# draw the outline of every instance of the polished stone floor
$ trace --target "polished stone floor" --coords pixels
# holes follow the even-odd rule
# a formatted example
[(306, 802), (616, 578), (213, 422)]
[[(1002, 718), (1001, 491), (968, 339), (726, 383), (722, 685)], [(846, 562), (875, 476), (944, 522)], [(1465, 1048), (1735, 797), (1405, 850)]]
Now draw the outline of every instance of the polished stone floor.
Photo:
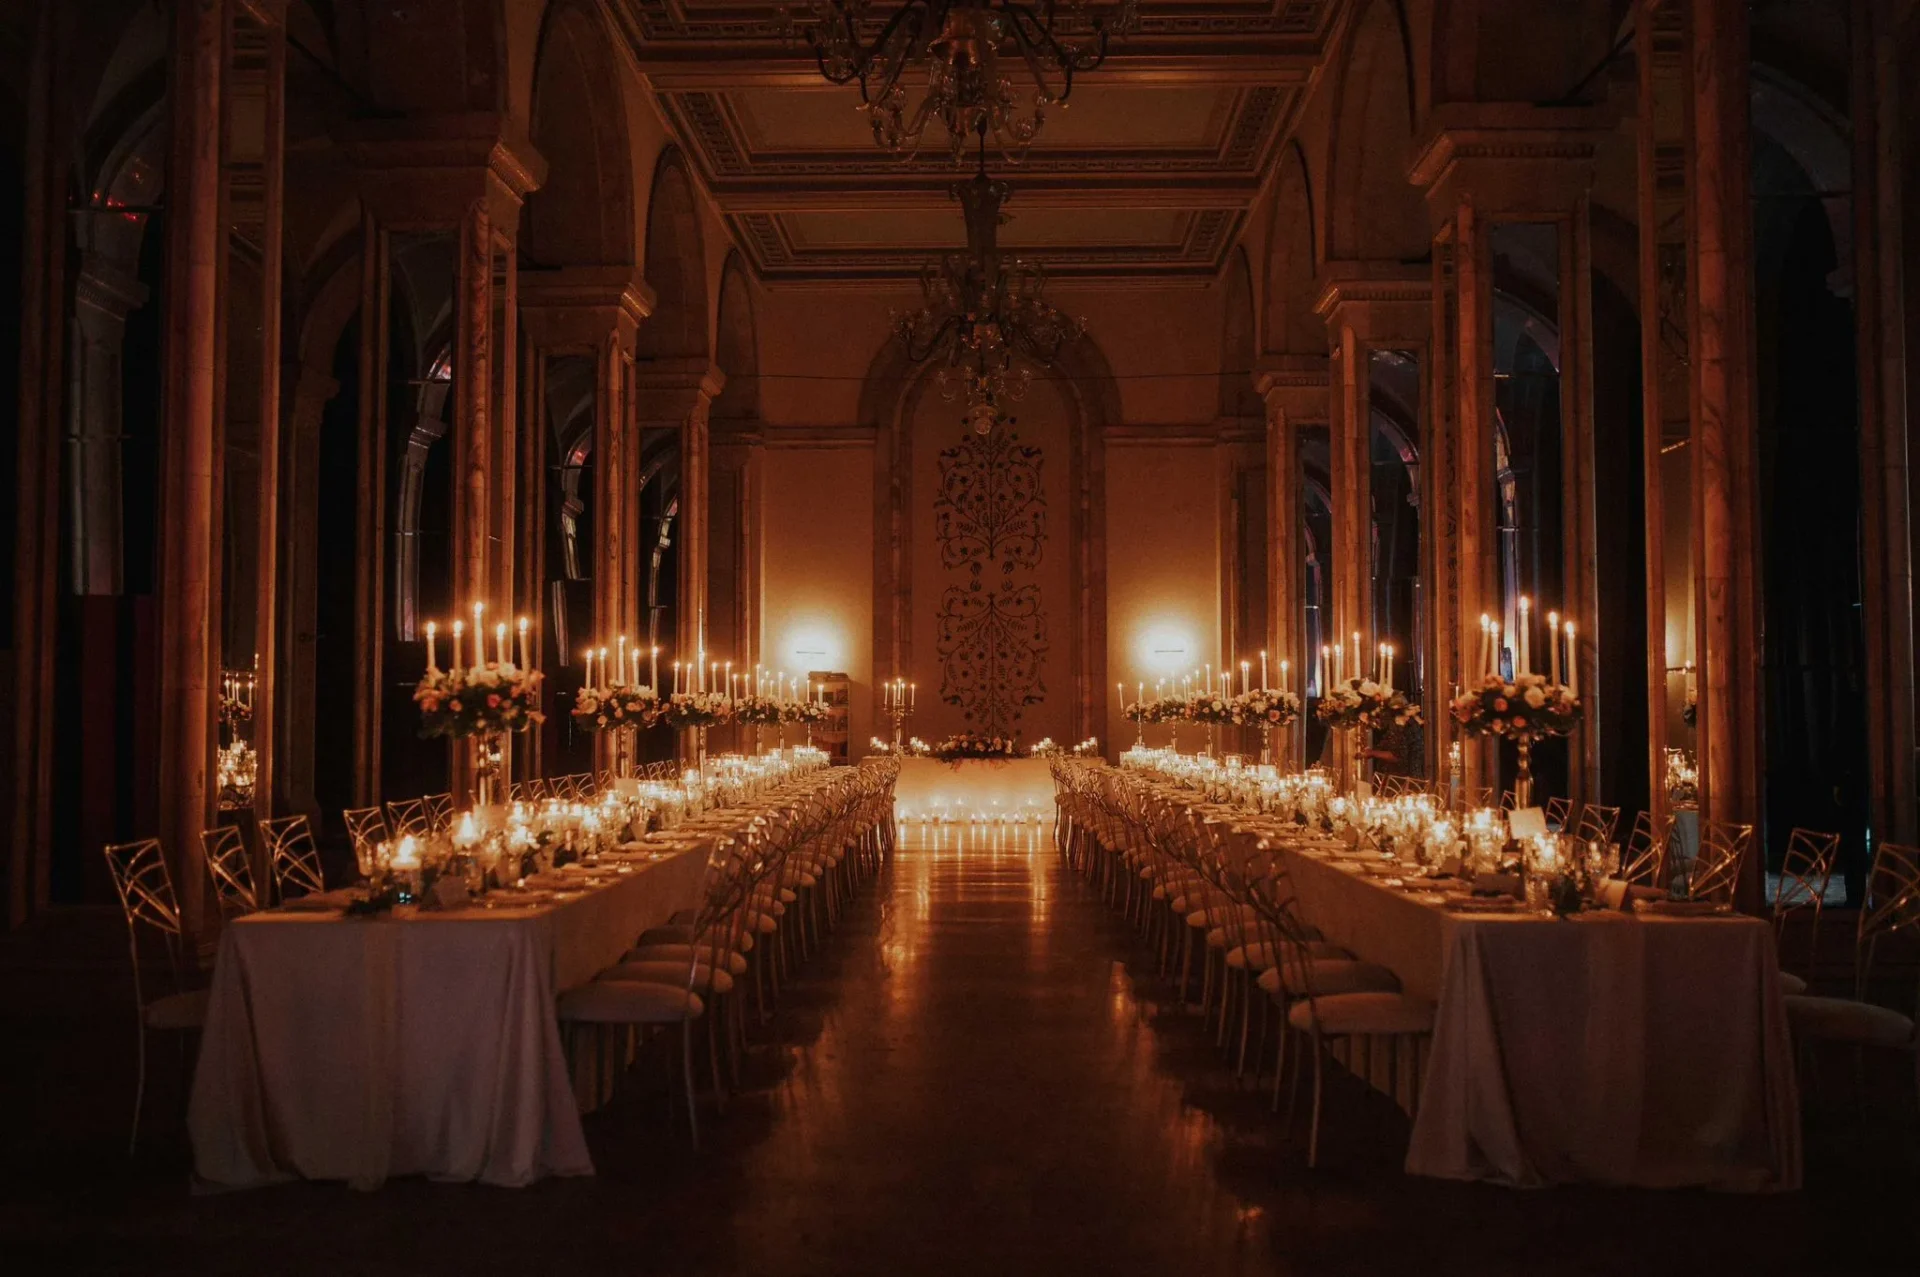
[(115, 962), (87, 946), (0, 946), (6, 1162), (0, 1186), (0, 1273), (485, 1274), (1149, 1274), (1625, 1274), (1917, 1272), (1911, 1137), (1840, 1121), (1844, 1133), (1812, 1148), (1808, 1192), (1778, 1199), (1562, 1190), (1531, 1193), (1409, 1179), (1398, 1171), (1405, 1122), (1374, 1098), (1335, 1087), (1318, 1172), (1268, 1109), (1266, 1092), (1237, 1088), (1195, 1020), (1176, 1009), (1148, 954), (1059, 861), (1042, 831), (1021, 827), (972, 846), (955, 837), (912, 836), (784, 1001), (777, 1022), (750, 1062), (748, 1089), (710, 1122), (700, 1154), (665, 1125), (662, 1079), (644, 1066), (615, 1104), (587, 1120), (599, 1176), (514, 1191), (399, 1181), (372, 1195), (315, 1184), (204, 1198), (188, 1193), (179, 1070), (161, 1070), (150, 1135), (133, 1164), (123, 1157), (128, 1041)]

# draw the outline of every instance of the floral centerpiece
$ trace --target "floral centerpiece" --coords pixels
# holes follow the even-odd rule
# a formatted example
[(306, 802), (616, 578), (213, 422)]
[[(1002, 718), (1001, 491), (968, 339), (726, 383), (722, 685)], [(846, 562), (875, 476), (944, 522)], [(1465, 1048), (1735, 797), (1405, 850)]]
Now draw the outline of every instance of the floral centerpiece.
[(1496, 675), (1487, 675), (1477, 687), (1467, 689), (1452, 700), (1449, 713), (1467, 736), (1491, 735), (1513, 740), (1518, 748), (1519, 771), (1514, 790), (1521, 806), (1531, 805), (1531, 749), (1536, 740), (1568, 735), (1584, 717), (1584, 704), (1570, 686), (1550, 681), (1547, 676), (1530, 672), (1517, 674), (1511, 682)]
[(778, 725), (785, 721), (785, 706), (776, 698), (760, 695), (752, 695), (737, 698), (733, 703), (732, 714), (734, 721), (759, 727)]
[(1373, 680), (1354, 677), (1333, 684), (1321, 695), (1315, 710), (1317, 719), (1336, 730), (1359, 728), (1375, 729), (1387, 725), (1406, 726), (1422, 722), (1420, 705), (1408, 700), (1405, 694)]
[(713, 727), (733, 720), (733, 703), (724, 692), (683, 692), (674, 694), (660, 704), (653, 722), (678, 730)]
[(1256, 689), (1241, 694), (1233, 699), (1230, 706), (1231, 721), (1238, 725), (1265, 728), (1283, 727), (1292, 723), (1299, 717), (1301, 702), (1297, 694), (1283, 689)]
[(1182, 716), (1188, 721), (1211, 725), (1228, 724), (1234, 722), (1234, 699), (1216, 695), (1202, 694), (1186, 702)]
[(511, 663), (491, 662), (479, 666), (444, 670), (430, 669), (418, 684), (413, 697), (422, 714), (421, 737), (462, 739), (522, 731), (545, 720), (539, 709), (539, 686), (544, 676), (538, 670), (523, 670)]
[(658, 708), (658, 701), (650, 689), (630, 684), (621, 684), (602, 688), (584, 687), (577, 693), (571, 715), (576, 724), (588, 731), (617, 730), (630, 727), (639, 728), (650, 726)]
[(812, 700), (789, 702), (782, 708), (782, 722), (812, 724), (824, 721), (828, 715), (829, 708), (824, 702)]
[(928, 754), (941, 761), (951, 763), (969, 760), (1007, 761), (1016, 757), (1017, 744), (1013, 737), (971, 732), (964, 732), (949, 737), (932, 747)]

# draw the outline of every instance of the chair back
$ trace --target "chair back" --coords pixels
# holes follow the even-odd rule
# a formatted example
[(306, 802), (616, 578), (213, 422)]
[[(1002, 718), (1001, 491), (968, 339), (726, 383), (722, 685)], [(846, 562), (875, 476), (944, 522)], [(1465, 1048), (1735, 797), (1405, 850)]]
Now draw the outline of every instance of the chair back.
[(1545, 807), (1545, 816), (1548, 826), (1552, 829), (1560, 832), (1573, 833), (1571, 825), (1572, 808), (1570, 799), (1562, 797), (1552, 797), (1547, 800)]
[(424, 798), (403, 799), (386, 802), (386, 825), (392, 837), (411, 835), (424, 838), (431, 830), (431, 822)]
[(234, 824), (201, 831), (200, 835), (204, 858), (224, 914), (245, 915), (261, 908), (255, 885), (251, 855), (240, 828)]
[(1753, 840), (1754, 826), (1746, 823), (1727, 821), (1703, 821), (1700, 846), (1697, 854), (1687, 871), (1687, 894), (1690, 899), (1730, 903)]
[(436, 833), (447, 832), (452, 829), (454, 810), (451, 792), (426, 795), (422, 800), (428, 815), (430, 831)]
[(1866, 901), (1859, 911), (1856, 944), (1856, 998), (1864, 1001), (1878, 944), (1882, 937), (1911, 929), (1920, 929), (1920, 847), (1882, 841), (1877, 845), (1868, 876)]
[(1652, 812), (1642, 811), (1637, 814), (1623, 851), (1620, 874), (1630, 884), (1655, 887), (1665, 890), (1669, 885), (1671, 876), (1667, 866), (1667, 859), (1674, 832), (1675, 821), (1671, 812), (1657, 820)]
[(357, 809), (344, 809), (342, 813), (343, 821), (358, 859), (367, 860), (367, 853), (363, 850), (391, 839), (392, 833), (381, 808), (374, 806)]
[(126, 923), (136, 1005), (144, 1009), (145, 1003), (140, 955), (140, 936), (143, 931), (160, 936), (164, 944), (175, 989), (181, 988), (181, 950), (184, 940), (180, 909), (159, 838), (150, 838), (129, 843), (106, 845), (104, 853)]
[(1583, 806), (1574, 832), (1581, 841), (1611, 843), (1614, 839), (1620, 815), (1620, 807), (1588, 803)]
[(1825, 894), (1830, 884), (1841, 839), (1839, 833), (1827, 833), (1796, 827), (1791, 832), (1787, 849), (1783, 859), (1772, 911), (1777, 925), (1787, 914), (1797, 910), (1810, 908), (1817, 913), (1822, 909)]
[(317, 848), (306, 815), (300, 814), (262, 822), (261, 829), (267, 848), (269, 865), (278, 898), (319, 893), (325, 890), (324, 875)]

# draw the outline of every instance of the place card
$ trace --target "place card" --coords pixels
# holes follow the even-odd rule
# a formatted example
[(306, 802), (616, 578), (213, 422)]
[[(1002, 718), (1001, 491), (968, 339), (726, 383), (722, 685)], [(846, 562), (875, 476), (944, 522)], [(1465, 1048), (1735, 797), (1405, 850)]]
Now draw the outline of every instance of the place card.
[(1544, 811), (1536, 806), (1512, 811), (1508, 816), (1509, 832), (1514, 841), (1525, 842), (1536, 837), (1543, 837), (1549, 832)]

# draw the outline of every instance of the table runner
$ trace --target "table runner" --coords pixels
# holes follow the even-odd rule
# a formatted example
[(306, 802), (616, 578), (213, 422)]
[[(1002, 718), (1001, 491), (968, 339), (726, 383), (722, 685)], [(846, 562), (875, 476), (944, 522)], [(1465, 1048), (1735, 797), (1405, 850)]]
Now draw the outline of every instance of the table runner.
[(337, 915), (272, 911), (237, 920), (223, 934), (188, 1115), (198, 1178), (206, 1188), (238, 1188), (297, 1178), (340, 1179), (364, 1189), (406, 1173), (518, 1187), (543, 1176), (593, 1173), (554, 1015), (554, 997), (615, 961), (640, 932), (697, 903), (707, 855), (692, 848), (646, 864), (570, 899), (529, 910), (425, 912), (406, 918), (345, 919)]
[(1801, 1168), (1797, 1089), (1770, 928), (1751, 917), (1639, 917), (1607, 912), (1571, 919), (1454, 913), (1299, 849), (1285, 854), (1303, 916), (1334, 942), (1395, 971), (1407, 992), (1436, 1002), (1436, 1025), (1405, 1168), (1411, 1173), (1530, 1186), (1575, 1181), (1660, 1187), (1701, 1186), (1748, 1192), (1798, 1188)]

